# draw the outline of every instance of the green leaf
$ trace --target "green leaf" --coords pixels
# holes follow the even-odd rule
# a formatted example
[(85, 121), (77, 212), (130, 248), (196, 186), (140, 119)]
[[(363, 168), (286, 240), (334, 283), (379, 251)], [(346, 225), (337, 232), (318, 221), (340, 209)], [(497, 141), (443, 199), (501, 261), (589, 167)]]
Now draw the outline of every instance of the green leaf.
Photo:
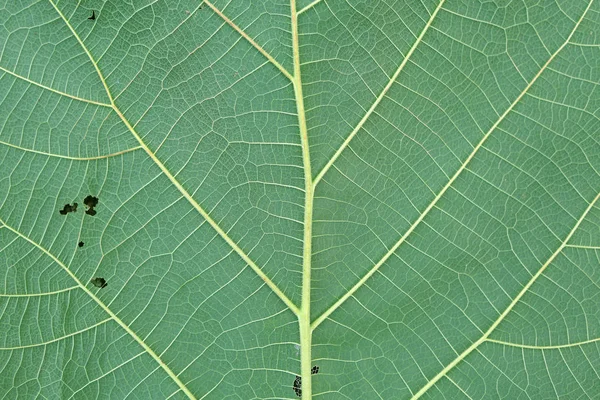
[(569, 399), (598, 398), (600, 373), (600, 0), (489, 1), (433, 0), (290, 0), (136, 0), (130, 1), (0, 0), (0, 392), (5, 399), (294, 399), (301, 390), (303, 399)]

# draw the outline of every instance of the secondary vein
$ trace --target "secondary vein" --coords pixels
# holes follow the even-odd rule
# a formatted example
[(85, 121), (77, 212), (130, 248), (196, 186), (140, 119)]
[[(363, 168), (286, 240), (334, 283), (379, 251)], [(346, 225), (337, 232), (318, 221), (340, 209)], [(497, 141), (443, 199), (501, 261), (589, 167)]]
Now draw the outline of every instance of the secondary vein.
[(525, 95), (541, 75), (542, 73), (567, 44), (589, 9), (590, 3), (571, 33), (562, 45), (553, 53), (531, 81), (527, 85), (519, 95), (489, 129), (480, 141), (474, 148), (470, 154), (447, 183), (425, 209), (405, 233), (367, 273), (347, 292), (336, 302), (312, 323), (313, 330), (325, 320), (363, 285), (395, 252), (399, 247), (424, 219), (451, 186), (462, 173), (487, 140), (505, 118), (513, 109)]

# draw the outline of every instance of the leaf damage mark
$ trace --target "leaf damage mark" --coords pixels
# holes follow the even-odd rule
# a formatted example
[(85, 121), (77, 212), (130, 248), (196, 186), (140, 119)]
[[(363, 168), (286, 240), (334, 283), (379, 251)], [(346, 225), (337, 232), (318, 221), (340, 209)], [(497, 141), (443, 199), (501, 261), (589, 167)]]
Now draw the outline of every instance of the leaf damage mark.
[(294, 391), (298, 397), (302, 397), (301, 382), (301, 377), (297, 375), (293, 384), (293, 389)]
[[(302, 380), (301, 376), (296, 375), (295, 379), (293, 383), (293, 389), (295, 393), (298, 397), (302, 397)], [(313, 366), (311, 370), (311, 374), (316, 374), (319, 372), (319, 368), (316, 364), (315, 366)]]
[(88, 16), (88, 20), (94, 20), (96, 19), (95, 12), (93, 9), (92, 14), (89, 18)]
[(98, 202), (98, 198), (90, 195), (89, 195), (84, 199), (84, 203), (88, 208), (85, 213), (91, 216), (92, 216), (96, 215), (96, 211), (93, 209), (97, 206)]
[(91, 283), (95, 286), (99, 288), (103, 288), (107, 286), (106, 280), (105, 279), (100, 277), (96, 277), (91, 280)]
[(61, 215), (65, 215), (71, 212), (76, 212), (77, 210), (78, 203), (74, 202), (73, 205), (67, 204), (65, 204), (62, 210), (58, 210)]
[(84, 242), (82, 241), (81, 240), (78, 244), (78, 247), (83, 247), (84, 246)]

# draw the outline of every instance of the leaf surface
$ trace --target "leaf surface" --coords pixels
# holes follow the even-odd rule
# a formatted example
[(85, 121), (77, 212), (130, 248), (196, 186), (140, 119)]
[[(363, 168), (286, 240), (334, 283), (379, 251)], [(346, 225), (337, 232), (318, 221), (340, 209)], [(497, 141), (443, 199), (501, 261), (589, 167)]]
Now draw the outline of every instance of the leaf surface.
[(130, 1), (0, 1), (0, 390), (4, 398), (225, 399), (294, 399), (301, 388), (303, 399), (484, 399), (597, 399), (600, 382), (600, 119), (600, 2), (592, 0), (494, 1), (360, 1), (300, 0)]

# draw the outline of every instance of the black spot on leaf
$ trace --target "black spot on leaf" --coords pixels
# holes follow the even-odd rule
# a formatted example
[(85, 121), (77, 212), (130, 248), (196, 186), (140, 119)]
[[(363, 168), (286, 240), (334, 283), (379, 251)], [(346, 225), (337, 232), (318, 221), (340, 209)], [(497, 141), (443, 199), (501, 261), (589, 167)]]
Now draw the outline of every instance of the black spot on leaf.
[(99, 198), (89, 195), (84, 199), (84, 203), (88, 208), (85, 213), (92, 216), (96, 215), (96, 210), (95, 212), (94, 207), (96, 207), (98, 203), (98, 199)]
[(107, 286), (106, 280), (105, 279), (100, 277), (96, 277), (91, 280), (91, 283), (95, 286), (101, 288), (103, 288)]
[(84, 200), (84, 204), (89, 207), (93, 207), (97, 206), (98, 202), (98, 198), (91, 195), (87, 195)]
[(58, 210), (61, 215), (65, 215), (71, 212), (76, 212), (77, 210), (77, 203), (73, 203), (73, 205), (67, 204), (65, 204), (62, 210)]
[(92, 16), (89, 17), (88, 20), (95, 20), (96, 18), (94, 9), (92, 12)]
[(293, 384), (293, 389), (296, 394), (298, 397), (302, 397), (301, 381), (301, 377), (300, 376), (296, 376), (296, 377)]
[[(302, 397), (302, 379), (300, 376), (296, 376), (293, 385), (293, 389), (294, 391), (298, 397)], [(316, 366), (313, 366), (311, 370), (311, 374), (317, 374), (319, 371), (319, 367), (315, 365)]]
[(82, 241), (81, 240), (78, 244), (79, 247), (83, 247), (84, 246), (84, 242)]

